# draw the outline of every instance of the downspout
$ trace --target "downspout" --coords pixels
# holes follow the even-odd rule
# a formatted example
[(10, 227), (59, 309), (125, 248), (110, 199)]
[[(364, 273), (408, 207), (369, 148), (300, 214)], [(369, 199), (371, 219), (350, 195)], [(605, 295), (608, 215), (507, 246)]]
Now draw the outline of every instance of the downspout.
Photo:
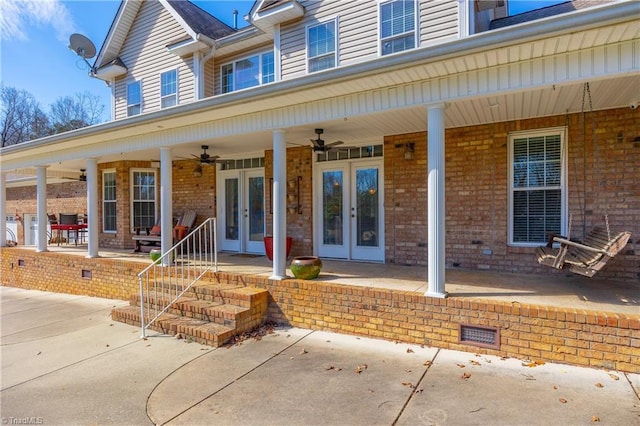
[(204, 89), (205, 71), (205, 65), (208, 60), (212, 58), (215, 54), (216, 49), (216, 45), (214, 44), (209, 52), (204, 57), (200, 58), (201, 53), (196, 53), (200, 59), (199, 60), (200, 62), (198, 67), (199, 73), (198, 71), (197, 82), (198, 86), (197, 88), (198, 100), (205, 97)]

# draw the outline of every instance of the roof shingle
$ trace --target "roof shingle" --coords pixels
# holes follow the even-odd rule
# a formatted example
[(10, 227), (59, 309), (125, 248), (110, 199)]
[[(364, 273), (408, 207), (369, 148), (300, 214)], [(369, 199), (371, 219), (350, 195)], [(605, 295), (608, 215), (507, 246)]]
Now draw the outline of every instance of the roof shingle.
[(196, 33), (200, 33), (212, 39), (218, 39), (236, 32), (237, 30), (229, 26), (189, 1), (183, 0), (168, 0), (168, 2), (182, 18)]

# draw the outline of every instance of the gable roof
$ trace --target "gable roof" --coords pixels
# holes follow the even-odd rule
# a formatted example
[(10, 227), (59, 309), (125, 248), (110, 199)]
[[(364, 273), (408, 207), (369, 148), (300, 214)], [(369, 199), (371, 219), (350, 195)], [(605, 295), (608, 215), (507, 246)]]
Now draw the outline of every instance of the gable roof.
[(237, 31), (210, 14), (189, 1), (181, 0), (168, 0), (167, 2), (184, 21), (192, 31), (198, 34), (202, 34), (214, 40), (231, 34)]
[[(184, 29), (187, 36), (194, 40), (199, 39), (201, 35), (206, 39), (215, 40), (229, 35), (237, 31), (189, 1), (185, 0), (145, 0), (149, 1), (159, 1)], [(94, 64), (94, 68), (99, 68), (110, 63), (118, 57), (121, 49), (141, 7), (142, 1), (136, 0), (122, 0), (122, 1)]]
[(489, 28), (491, 30), (501, 28), (535, 20), (549, 17), (591, 7), (609, 3), (611, 3), (615, 0), (573, 0), (542, 8), (533, 10), (515, 15), (497, 19), (491, 21)]

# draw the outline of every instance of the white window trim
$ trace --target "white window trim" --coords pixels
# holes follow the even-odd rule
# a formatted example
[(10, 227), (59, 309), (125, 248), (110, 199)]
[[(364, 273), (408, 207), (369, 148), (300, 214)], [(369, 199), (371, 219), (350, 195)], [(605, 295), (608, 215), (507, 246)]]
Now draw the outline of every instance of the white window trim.
[[(163, 107), (162, 104), (163, 99), (173, 96), (175, 97), (175, 104), (171, 106), (179, 106), (179, 69), (176, 67), (161, 71), (158, 77), (159, 79), (159, 87), (160, 109), (169, 108), (170, 107)], [(170, 95), (162, 96), (162, 74), (167, 73), (175, 70), (176, 76), (176, 90), (174, 94)]]
[[(391, 56), (397, 54), (407, 51), (406, 49), (401, 52), (396, 52), (385, 55), (383, 55), (382, 48), (382, 24), (381, 20), (382, 16), (381, 11), (382, 5), (387, 3), (391, 3), (397, 0), (378, 0), (378, 6), (377, 10), (378, 18), (378, 32), (377, 36), (378, 54), (379, 57), (387, 56)], [(419, 48), (420, 36), (420, 15), (421, 11), (420, 6), (420, 0), (415, 0), (414, 3), (415, 7), (414, 12), (414, 21), (415, 19), (414, 28), (414, 48), (410, 50), (413, 50)]]
[(537, 247), (541, 244), (537, 242), (528, 243), (516, 242), (513, 241), (513, 195), (514, 191), (513, 184), (513, 141), (517, 138), (556, 134), (560, 134), (561, 152), (561, 182), (560, 186), (561, 192), (561, 234), (567, 235), (568, 189), (568, 183), (567, 136), (568, 132), (566, 127), (556, 127), (514, 132), (508, 133), (508, 180), (507, 184), (508, 188), (508, 245), (516, 247)]
[[(306, 74), (310, 74), (325, 71), (332, 69), (338, 68), (339, 64), (339, 38), (340, 30), (339, 32), (340, 24), (339, 17), (335, 17), (335, 18), (323, 20), (323, 21), (314, 22), (313, 24), (309, 24), (305, 26), (305, 47), (306, 69)], [(312, 58), (309, 55), (309, 30), (314, 27), (320, 26), (332, 22), (333, 20), (335, 28), (334, 47), (333, 54), (335, 63), (334, 67), (318, 71), (310, 71), (310, 60), (318, 58), (319, 56)], [(328, 55), (322, 55), (325, 56), (330, 56)]]
[(131, 232), (135, 232), (134, 217), (134, 174), (137, 172), (152, 172), (154, 175), (154, 222), (158, 220), (159, 216), (158, 212), (159, 210), (159, 191), (158, 170), (154, 168), (131, 168), (130, 171), (130, 180), (129, 188), (130, 194), (129, 198), (130, 208), (130, 224)]
[[(126, 110), (126, 116), (129, 117), (135, 116), (137, 115), (141, 115), (143, 111), (143, 89), (142, 80), (132, 80), (134, 81), (127, 82), (126, 87), (126, 103), (127, 101)], [(129, 98), (128, 94), (129, 90), (129, 86), (135, 83), (139, 83), (140, 100), (139, 104), (129, 104)], [(130, 115), (129, 112), (129, 106), (139, 105), (140, 112), (137, 114)]]
[[(267, 49), (254, 52), (244, 55), (244, 56), (235, 58), (231, 61), (220, 64), (219, 69), (220, 82), (219, 93), (223, 94), (236, 92), (242, 90), (246, 90), (265, 85), (271, 83), (262, 83), (262, 77), (263, 55), (270, 53), (274, 54), (274, 64), (278, 59), (274, 49)], [(236, 63), (243, 60), (257, 55), (259, 59), (258, 85), (242, 89), (236, 89), (236, 78), (233, 79), (233, 86), (232, 90), (228, 92), (224, 92), (223, 79), (223, 67), (230, 65), (232, 65), (232, 71), (235, 78), (236, 67)], [(278, 77), (275, 73), (275, 68), (274, 70), (274, 82), (278, 81)]]
[(102, 215), (102, 232), (106, 234), (113, 234), (117, 233), (117, 215), (116, 218), (116, 229), (112, 230), (107, 230), (105, 224), (105, 212), (104, 205), (107, 203), (114, 203), (116, 206), (116, 212), (117, 210), (118, 201), (116, 192), (114, 200), (105, 200), (105, 181), (104, 176), (107, 174), (114, 174), (116, 179), (115, 187), (117, 192), (117, 176), (116, 169), (103, 169), (102, 172), (102, 200), (103, 204)]

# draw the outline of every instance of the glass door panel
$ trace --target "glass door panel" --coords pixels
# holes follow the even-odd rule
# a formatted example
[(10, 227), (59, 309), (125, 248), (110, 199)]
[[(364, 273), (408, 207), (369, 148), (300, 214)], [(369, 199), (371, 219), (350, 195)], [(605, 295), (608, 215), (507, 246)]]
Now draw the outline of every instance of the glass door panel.
[(240, 211), (239, 176), (237, 172), (228, 174), (220, 175), (218, 190), (218, 239), (222, 250), (236, 251), (240, 251), (240, 220), (239, 213)]
[(263, 243), (265, 225), (264, 194), (264, 178), (261, 173), (251, 172), (246, 172), (246, 190), (247, 198), (245, 202), (245, 229), (247, 229), (245, 241), (245, 251), (253, 253), (260, 253), (264, 252), (264, 241)]
[(351, 249), (351, 259), (358, 260), (384, 261), (384, 254), (382, 213), (381, 176), (382, 165), (378, 162), (360, 162), (351, 164), (352, 181), (351, 196), (351, 218), (352, 222)]
[(320, 256), (339, 258), (344, 258), (348, 257), (348, 246), (345, 242), (347, 233), (348, 222), (344, 219), (348, 217), (348, 212), (345, 200), (346, 175), (344, 170), (340, 168), (334, 168), (321, 171), (320, 206), (319, 214), (321, 223), (319, 251)]
[(356, 203), (356, 246), (373, 247), (378, 247), (378, 242), (377, 234), (379, 234), (378, 225), (379, 220), (378, 195), (378, 171), (375, 167), (371, 169), (360, 169), (356, 170), (355, 205)]

